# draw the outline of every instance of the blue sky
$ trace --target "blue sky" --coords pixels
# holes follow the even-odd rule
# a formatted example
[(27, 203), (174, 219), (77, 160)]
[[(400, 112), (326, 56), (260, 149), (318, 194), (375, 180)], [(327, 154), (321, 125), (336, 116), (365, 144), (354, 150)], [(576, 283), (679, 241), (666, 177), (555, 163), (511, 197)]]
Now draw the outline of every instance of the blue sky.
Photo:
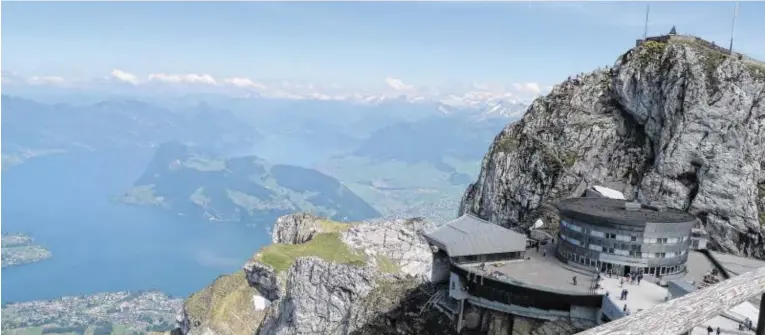
[[(489, 84), (520, 87), (516, 83), (537, 83), (541, 87), (554, 84), (570, 75), (613, 64), (617, 56), (634, 45), (635, 38), (642, 37), (645, 3), (568, 2), (564, 3), (480, 2), (457, 3), (309, 2), (230, 2), (226, 3), (196, 2), (2, 2), (2, 70), (18, 75), (63, 78), (104, 78), (117, 69), (140, 78), (153, 74), (207, 74), (216, 78), (247, 78), (257, 82), (283, 80), (298, 83), (340, 87), (386, 87), (385, 78), (395, 79), (406, 87), (461, 87)], [(679, 32), (689, 32), (728, 45), (734, 3), (653, 2), (648, 35), (664, 33), (675, 23)], [(736, 34), (738, 50), (765, 60), (765, 2), (741, 2)]]

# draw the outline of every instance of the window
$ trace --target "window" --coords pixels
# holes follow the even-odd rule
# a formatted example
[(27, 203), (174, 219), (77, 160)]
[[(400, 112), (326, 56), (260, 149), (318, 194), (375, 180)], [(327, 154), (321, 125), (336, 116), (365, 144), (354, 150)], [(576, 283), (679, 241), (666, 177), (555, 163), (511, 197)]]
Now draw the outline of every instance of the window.
[(664, 253), (657, 253), (656, 256), (658, 258), (665, 258), (666, 254)]
[(658, 238), (657, 241), (657, 243), (662, 244), (666, 244), (667, 242), (667, 238)]
[(606, 252), (609, 253), (613, 254), (614, 252), (614, 248), (605, 248)]
[(642, 257), (642, 253), (638, 251), (639, 252), (632, 251), (631, 253), (630, 251), (630, 256), (637, 257)]
[(637, 237), (635, 236), (631, 236), (631, 241), (635, 242), (636, 240), (637, 242)]
[(606, 238), (611, 239), (616, 239), (616, 234), (612, 233), (606, 233)]

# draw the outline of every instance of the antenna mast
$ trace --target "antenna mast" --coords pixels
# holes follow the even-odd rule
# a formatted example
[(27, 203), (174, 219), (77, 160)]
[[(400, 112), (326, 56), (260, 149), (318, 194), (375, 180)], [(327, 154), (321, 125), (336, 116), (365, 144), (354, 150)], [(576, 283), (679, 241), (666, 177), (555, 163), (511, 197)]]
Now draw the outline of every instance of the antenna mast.
[(739, 2), (736, 2), (734, 10), (732, 25), (731, 37), (730, 42), (729, 53), (731, 53), (732, 55), (733, 50), (733, 46), (735, 31), (736, 20), (739, 6)]
[(644, 30), (644, 40), (647, 38), (648, 22), (650, 6), (648, 3), (646, 6), (646, 12)]

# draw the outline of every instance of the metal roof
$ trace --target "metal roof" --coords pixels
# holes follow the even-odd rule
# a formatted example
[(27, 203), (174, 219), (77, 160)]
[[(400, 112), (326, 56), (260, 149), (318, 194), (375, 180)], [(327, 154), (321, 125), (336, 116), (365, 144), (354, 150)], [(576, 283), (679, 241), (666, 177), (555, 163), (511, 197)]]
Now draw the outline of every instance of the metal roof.
[(526, 250), (526, 236), (519, 233), (468, 214), (464, 215), (440, 227), (434, 231), (425, 234), (425, 237), (442, 246), (450, 257), (491, 254), (524, 251)]
[(570, 218), (595, 224), (603, 222), (634, 226), (645, 226), (646, 223), (684, 223), (693, 222), (697, 219), (694, 215), (677, 209), (669, 208), (660, 208), (641, 204), (634, 210), (627, 210), (625, 207), (628, 201), (616, 199), (602, 198), (593, 198), (584, 197), (580, 198), (570, 198), (559, 201), (555, 205), (562, 217)]

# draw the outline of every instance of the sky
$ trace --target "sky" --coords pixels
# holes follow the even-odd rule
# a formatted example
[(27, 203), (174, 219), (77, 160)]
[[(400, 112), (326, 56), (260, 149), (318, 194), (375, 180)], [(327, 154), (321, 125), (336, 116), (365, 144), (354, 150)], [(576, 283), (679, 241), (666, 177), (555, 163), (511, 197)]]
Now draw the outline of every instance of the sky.
[[(15, 83), (42, 85), (75, 85), (98, 79), (115, 81), (135, 86), (150, 83), (208, 85), (219, 90), (226, 85), (240, 89), (263, 90), (278, 86), (282, 90), (316, 91), (321, 93), (437, 91), (441, 92), (506, 91), (522, 97), (538, 94), (571, 75), (610, 65), (643, 35), (646, 3), (581, 2), (185, 2), (2, 2), (2, 59), (3, 85)], [(651, 2), (648, 35), (664, 34), (675, 24), (679, 33), (690, 33), (728, 46), (734, 2)], [(735, 49), (756, 58), (765, 60), (765, 2), (741, 2), (736, 29)]]

